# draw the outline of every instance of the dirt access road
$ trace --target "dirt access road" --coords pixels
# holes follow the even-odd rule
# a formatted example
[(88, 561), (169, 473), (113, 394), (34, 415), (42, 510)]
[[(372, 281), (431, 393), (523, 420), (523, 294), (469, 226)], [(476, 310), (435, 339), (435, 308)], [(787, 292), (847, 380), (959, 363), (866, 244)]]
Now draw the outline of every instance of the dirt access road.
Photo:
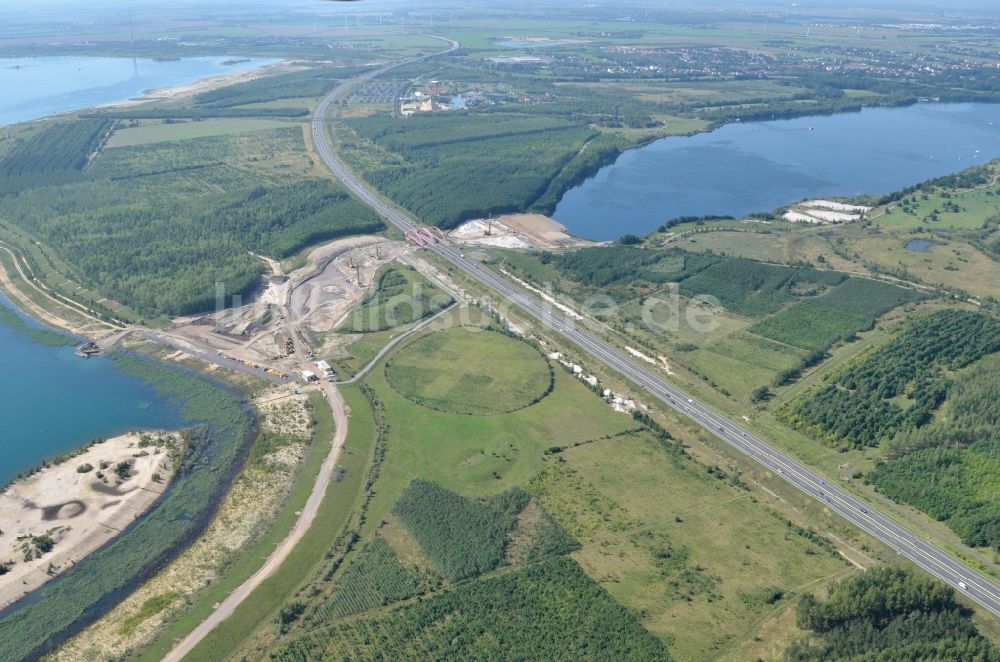
[[(278, 569), (305, 534), (315, 519), (338, 461), (348, 431), (348, 420), (345, 404), (338, 389), (332, 382), (320, 381), (319, 387), (332, 411), (334, 423), (334, 432), (330, 450), (322, 465), (305, 506), (300, 512), (293, 529), (268, 558), (262, 567), (232, 592), (211, 614), (172, 649), (163, 659), (167, 662), (179, 662), (197, 646), (212, 630), (229, 617), (250, 594)], [(304, 349), (306, 345), (300, 333), (300, 326), (303, 321), (290, 306), (284, 311), (291, 323), (290, 331), (294, 339), (295, 355), (301, 370), (310, 370), (313, 366)], [(323, 443), (320, 439), (313, 443)]]
[(236, 589), (214, 610), (212, 614), (175, 646), (163, 659), (168, 662), (178, 662), (194, 649), (212, 630), (230, 616), (249, 595), (277, 570), (313, 523), (337, 463), (348, 429), (347, 416), (343, 399), (334, 385), (329, 383), (321, 383), (321, 388), (333, 413), (335, 429), (331, 449), (323, 463), (311, 493), (292, 530), (269, 557), (261, 568)]

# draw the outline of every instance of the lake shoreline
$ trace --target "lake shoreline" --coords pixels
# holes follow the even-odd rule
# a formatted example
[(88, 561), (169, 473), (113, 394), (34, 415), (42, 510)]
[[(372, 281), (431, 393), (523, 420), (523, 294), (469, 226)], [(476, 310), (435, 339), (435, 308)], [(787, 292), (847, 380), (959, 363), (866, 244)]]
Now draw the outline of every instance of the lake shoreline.
[(25, 476), (15, 479), (0, 491), (0, 519), (4, 524), (0, 538), (0, 611), (38, 589), (117, 537), (152, 508), (168, 490), (183, 451), (182, 438), (177, 432), (134, 432), (87, 444), (76, 452)]
[(273, 73), (274, 69), (290, 69), (293, 60), (281, 60), (277, 62), (263, 64), (253, 68), (236, 71), (224, 74), (205, 76), (190, 83), (143, 90), (141, 96), (114, 101), (67, 112), (75, 112), (91, 110), (102, 110), (127, 107), (155, 101), (174, 101), (189, 98), (201, 93), (227, 86), (251, 81)]
[[(584, 189), (598, 187), (598, 179), (606, 180), (611, 170), (617, 168), (624, 170), (622, 159), (634, 160), (636, 155), (658, 144), (669, 144), (678, 151), (677, 141), (692, 140), (704, 143), (714, 134), (721, 143), (729, 136), (717, 136), (720, 131), (734, 132), (744, 128), (751, 132), (758, 127), (795, 126), (813, 119), (843, 122), (844, 118), (857, 119), (868, 113), (888, 113), (908, 110), (915, 114), (925, 110), (973, 108), (977, 109), (1000, 108), (1000, 104), (984, 102), (938, 102), (917, 100), (911, 103), (891, 105), (872, 105), (836, 111), (805, 113), (791, 117), (782, 117), (770, 120), (714, 122), (702, 128), (674, 135), (647, 137), (611, 156), (596, 168), (583, 172), (566, 187), (553, 209), (536, 209), (566, 226), (573, 236), (594, 241), (605, 241), (617, 238), (603, 232), (602, 224), (584, 215), (572, 216), (586, 210), (589, 214), (604, 213), (608, 216), (603, 227), (610, 226), (616, 217), (635, 217), (636, 210), (625, 206), (615, 209), (594, 202), (611, 197), (607, 188), (583, 200)], [(980, 157), (978, 150), (968, 161), (944, 166), (931, 173), (884, 186), (865, 184), (863, 189), (851, 190), (846, 186), (838, 190), (808, 190), (804, 187), (783, 197), (776, 197), (768, 203), (750, 206), (740, 211), (712, 209), (704, 204), (674, 213), (665, 213), (654, 221), (643, 221), (645, 225), (624, 228), (619, 234), (626, 233), (642, 236), (654, 231), (665, 221), (682, 216), (717, 216), (730, 215), (742, 217), (755, 213), (768, 213), (807, 198), (834, 198), (840, 200), (851, 200), (860, 196), (885, 194), (937, 177), (955, 173), (1000, 157), (1000, 151), (991, 156), (989, 152)], [(628, 194), (619, 194), (633, 203), (645, 197), (631, 189)], [(624, 174), (614, 181), (616, 185), (630, 187), (632, 178)], [(649, 193), (669, 197), (669, 182), (662, 182), (663, 189)], [(793, 174), (806, 181), (811, 175), (808, 167)], [(807, 135), (817, 136), (812, 126), (802, 126)], [(646, 162), (644, 170), (656, 172), (657, 168)], [(683, 182), (694, 189), (702, 182)], [(934, 165), (947, 163), (939, 158)], [(698, 144), (684, 149), (699, 149)], [(752, 182), (745, 188), (756, 189)], [(907, 154), (907, 158), (912, 161), (914, 156)]]
[[(226, 64), (223, 56), (199, 56), (166, 61), (99, 56), (55, 56), (51, 57), (0, 58), (0, 64), (5, 60), (27, 61), (53, 59), (73, 60), (82, 63), (80, 77), (90, 76), (88, 86), (71, 89), (56, 88), (46, 96), (20, 98), (0, 106), (0, 127), (32, 124), (91, 110), (98, 110), (153, 102), (185, 99), (199, 93), (227, 85), (248, 81), (268, 74), (276, 68), (280, 70), (292, 66), (294, 60), (271, 58), (248, 58), (246, 62)], [(137, 61), (140, 67), (154, 71), (125, 75), (119, 70), (109, 72), (104, 70), (128, 61)], [(67, 72), (59, 69), (60, 64), (48, 64), (55, 79), (66, 87)], [(16, 84), (15, 80), (0, 79), (0, 84)], [(103, 75), (110, 80), (95, 80), (94, 76)], [(22, 68), (19, 64), (8, 68), (18, 71)], [(167, 71), (154, 72), (167, 66)], [(79, 98), (76, 102), (65, 99)], [(187, 72), (182, 67), (195, 70)]]

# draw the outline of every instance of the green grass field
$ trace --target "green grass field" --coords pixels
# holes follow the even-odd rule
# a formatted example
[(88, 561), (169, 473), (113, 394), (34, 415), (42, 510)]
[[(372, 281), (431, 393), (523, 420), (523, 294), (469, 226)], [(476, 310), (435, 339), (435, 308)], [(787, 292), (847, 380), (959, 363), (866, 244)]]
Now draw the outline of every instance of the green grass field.
[[(636, 428), (636, 422), (600, 403), (583, 384), (559, 369), (554, 372), (555, 385), (551, 393), (535, 404), (511, 413), (487, 416), (474, 416), (432, 410), (403, 397), (389, 385), (382, 370), (377, 368), (366, 379), (384, 405), (389, 422), (390, 434), (384, 466), (371, 507), (370, 523), (379, 522), (413, 478), (423, 478), (465, 496), (490, 496), (516, 486), (526, 485), (540, 468), (545, 451), (549, 446), (567, 446)], [(463, 346), (488, 356), (496, 334), (473, 333), (457, 327), (441, 333), (459, 335)], [(390, 361), (407, 350), (407, 341), (389, 356)], [(499, 336), (502, 340), (513, 343), (520, 342)], [(544, 359), (530, 357), (544, 366)]]
[(390, 358), (385, 367), (385, 377), (391, 387), (406, 398), (431, 409), (452, 413), (484, 415), (506, 413), (527, 407), (544, 398), (553, 387), (554, 373), (540, 352), (528, 345), (495, 332), (468, 327), (427, 335), (410, 344)]
[(546, 509), (584, 545), (573, 557), (621, 603), (642, 615), (642, 624), (668, 641), (672, 655), (681, 660), (704, 660), (757, 629), (760, 624), (778, 615), (790, 599), (801, 592), (845, 572), (845, 562), (789, 526), (743, 490), (707, 471), (703, 466), (667, 452), (648, 432), (609, 439), (570, 449), (547, 460), (543, 473), (528, 487)]
[[(1000, 213), (1000, 187), (994, 186), (953, 193), (917, 194), (909, 196), (904, 203), (895, 203), (890, 210), (877, 218), (878, 225), (887, 228), (935, 230), (972, 230), (980, 228), (985, 220)], [(936, 215), (937, 220), (931, 220), (932, 213)]]
[(373, 333), (397, 328), (430, 316), (452, 303), (453, 298), (411, 267), (395, 265), (380, 270), (374, 279), (375, 286), (365, 300), (337, 330), (344, 333)]
[(225, 135), (234, 135), (289, 126), (289, 122), (267, 119), (208, 119), (197, 121), (187, 121), (172, 123), (143, 123), (139, 126), (117, 129), (108, 142), (108, 147), (124, 147), (170, 141)]

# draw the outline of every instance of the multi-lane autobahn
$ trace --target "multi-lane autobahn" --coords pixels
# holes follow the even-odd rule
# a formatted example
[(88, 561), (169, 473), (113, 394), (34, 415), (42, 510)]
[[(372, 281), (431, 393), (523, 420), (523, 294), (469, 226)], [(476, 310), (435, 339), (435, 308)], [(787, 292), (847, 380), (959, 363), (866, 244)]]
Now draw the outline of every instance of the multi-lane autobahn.
[[(456, 247), (441, 242), (427, 248), (518, 307), (550, 329), (564, 336), (596, 360), (627, 378), (669, 407), (693, 420), (733, 447), (872, 536), (892, 547), (936, 577), (948, 583), (995, 615), (1000, 617), (1000, 585), (972, 569), (878, 511), (859, 498), (825, 481), (822, 477), (669, 383), (658, 374), (633, 362), (630, 358), (524, 289), (512, 283), (468, 258)], [(329, 107), (359, 85), (393, 68), (438, 55), (433, 53), (374, 71), (340, 85), (318, 104), (311, 121), (311, 133), (316, 150), (337, 179), (387, 221), (404, 232), (420, 226), (412, 216), (376, 195), (340, 159), (331, 148), (325, 125)], [(457, 47), (457, 42), (450, 42), (449, 51)]]

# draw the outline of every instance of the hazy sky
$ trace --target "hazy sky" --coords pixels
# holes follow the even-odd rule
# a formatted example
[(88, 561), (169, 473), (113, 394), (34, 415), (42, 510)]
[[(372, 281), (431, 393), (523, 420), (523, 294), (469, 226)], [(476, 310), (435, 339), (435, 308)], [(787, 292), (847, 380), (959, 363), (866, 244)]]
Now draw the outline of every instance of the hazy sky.
[[(255, 8), (272, 7), (276, 9), (346, 6), (389, 9), (394, 7), (426, 10), (434, 8), (435, 0), (363, 0), (353, 3), (318, 0), (214, 0), (208, 5), (202, 0), (95, 0), (82, 4), (76, 0), (0, 0), (0, 11), (16, 10), (24, 19), (34, 12), (41, 14), (52, 10), (92, 14), (106, 9), (119, 11), (124, 8), (175, 8), (181, 10), (202, 9), (211, 12), (235, 10), (242, 6)], [(650, 7), (688, 8), (702, 8), (737, 5), (792, 9), (796, 6), (801, 9), (835, 8), (912, 10), (953, 15), (957, 13), (1000, 14), (1000, 2), (993, 0), (797, 0), (720, 0), (705, 2), (691, 0), (589, 0), (598, 4), (626, 6), (648, 3)], [(453, 8), (475, 4), (497, 4), (509, 7), (523, 3), (526, 8), (540, 3), (529, 0), (441, 0), (441, 6)], [(569, 5), (579, 4), (580, 0), (542, 0)]]

